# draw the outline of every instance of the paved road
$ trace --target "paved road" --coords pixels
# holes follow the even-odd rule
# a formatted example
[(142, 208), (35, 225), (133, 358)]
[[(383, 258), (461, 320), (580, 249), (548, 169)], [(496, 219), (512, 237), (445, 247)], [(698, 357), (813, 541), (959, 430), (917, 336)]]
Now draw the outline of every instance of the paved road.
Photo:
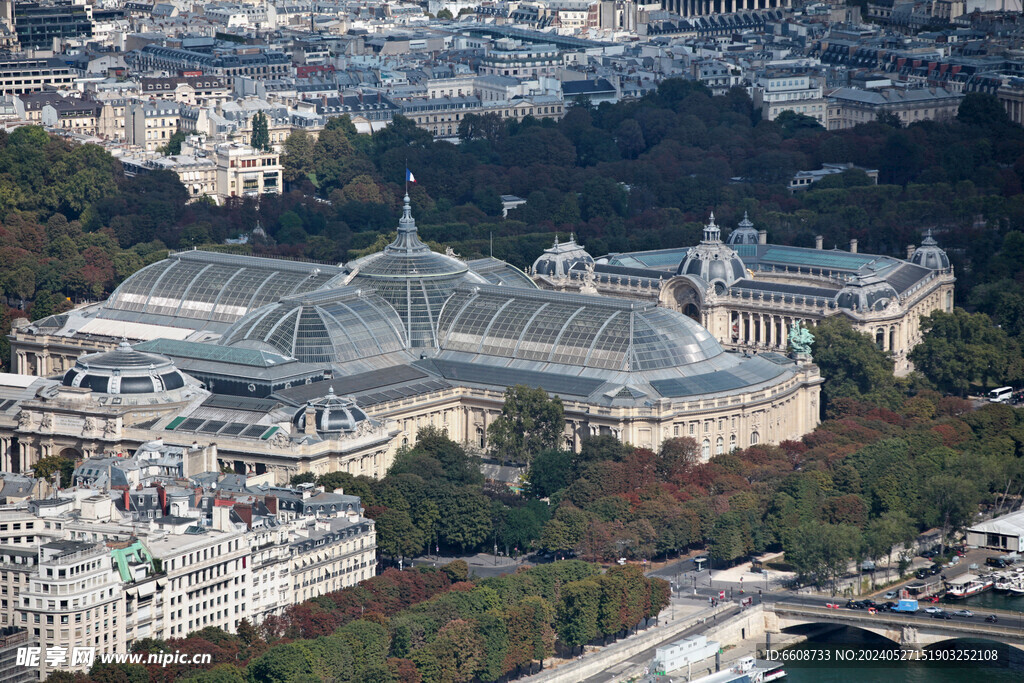
[[(704, 623), (699, 623), (659, 642), (647, 649), (610, 667), (599, 675), (588, 677), (588, 683), (609, 683), (617, 679), (621, 673), (634, 667), (645, 665), (654, 658), (656, 649), (693, 635), (701, 633), (720, 621), (727, 620), (740, 612), (740, 608), (736, 606), (728, 610), (718, 613), (715, 618)], [(692, 615), (688, 618), (700, 617), (704, 612), (700, 612)], [(710, 613), (710, 608), (705, 611)]]

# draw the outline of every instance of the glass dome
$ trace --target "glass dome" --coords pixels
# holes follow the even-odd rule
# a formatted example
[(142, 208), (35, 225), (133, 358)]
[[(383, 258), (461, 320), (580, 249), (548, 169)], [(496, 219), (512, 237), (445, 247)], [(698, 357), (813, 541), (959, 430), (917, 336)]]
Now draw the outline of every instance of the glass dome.
[(390, 305), (368, 288), (343, 287), (285, 298), (252, 312), (234, 324), (218, 342), (223, 345), (272, 350), (306, 363), (323, 364), (351, 361), (406, 349), (406, 340), (402, 321)]
[(126, 342), (122, 342), (117, 349), (107, 352), (85, 355), (78, 359), (73, 367), (66, 372), (61, 382), (63, 386), (88, 388), (97, 393), (112, 394), (149, 394), (180, 389), (186, 385), (185, 376), (176, 368), (171, 360), (163, 356), (136, 351)]
[(486, 283), (485, 279), (469, 270), (467, 264), (453, 256), (434, 252), (419, 239), (408, 195), (404, 199), (403, 215), (399, 222), (397, 239), (379, 253), (370, 255), (348, 264), (351, 275), (347, 277), (347, 284), (371, 288), (395, 309), (402, 320), (410, 348), (436, 348), (437, 344), (435, 334), (437, 319), (446, 300), (460, 283)]

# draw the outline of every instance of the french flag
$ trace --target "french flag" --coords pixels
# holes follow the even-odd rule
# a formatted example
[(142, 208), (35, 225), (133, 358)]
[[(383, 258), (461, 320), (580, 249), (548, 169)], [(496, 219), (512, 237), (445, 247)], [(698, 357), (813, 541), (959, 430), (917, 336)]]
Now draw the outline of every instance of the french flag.
[(406, 171), (406, 182), (416, 183), (417, 182), (412, 172), (407, 168)]

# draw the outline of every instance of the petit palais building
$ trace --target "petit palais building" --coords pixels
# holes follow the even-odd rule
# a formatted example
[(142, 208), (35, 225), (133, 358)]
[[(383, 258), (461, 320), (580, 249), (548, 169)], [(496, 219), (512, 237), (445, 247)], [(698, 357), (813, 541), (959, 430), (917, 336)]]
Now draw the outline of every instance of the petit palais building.
[(505, 388), (523, 383), (559, 396), (565, 405), (564, 448), (577, 449), (586, 436), (605, 434), (642, 447), (657, 448), (667, 437), (695, 438), (705, 459), (731, 449), (798, 438), (818, 425), (821, 375), (808, 358), (787, 352), (788, 331), (793, 324), (810, 327), (829, 315), (844, 315), (894, 357), (899, 372), (909, 371), (907, 354), (920, 338), (918, 319), (936, 310), (951, 310), (954, 279), (947, 256), (929, 236), (903, 259), (835, 250), (775, 246), (746, 219), (723, 241), (713, 215), (698, 246), (593, 258), (574, 240), (554, 244), (525, 272), (494, 258), (468, 260), (432, 251), (419, 239), (407, 196), (396, 240), (381, 252), (338, 266), (198, 251), (178, 252), (131, 275), (104, 301), (30, 323), (17, 320), (10, 336), (14, 374), (0, 375), (0, 471), (21, 472), (43, 457), (62, 454), (76, 459), (131, 452), (158, 438), (168, 445), (211, 449), (219, 466), (241, 474), (267, 474), (281, 484), (297, 473), (340, 471), (383, 477), (399, 447), (414, 442), (418, 429), (431, 424), (472, 447), (485, 448), (487, 427), (501, 411)]

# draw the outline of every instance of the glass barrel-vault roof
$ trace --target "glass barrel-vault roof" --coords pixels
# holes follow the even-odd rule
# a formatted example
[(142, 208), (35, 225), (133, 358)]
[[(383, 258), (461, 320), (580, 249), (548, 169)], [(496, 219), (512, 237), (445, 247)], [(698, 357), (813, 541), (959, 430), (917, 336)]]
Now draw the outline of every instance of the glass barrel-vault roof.
[(491, 286), (460, 286), (442, 311), (438, 326), (439, 345), (444, 350), (621, 371), (644, 371), (683, 366), (720, 355), (724, 351), (710, 333), (694, 321), (676, 312), (650, 304), (548, 291), (533, 291)]
[(348, 268), (353, 274), (347, 277), (348, 284), (371, 288), (393, 306), (402, 320), (409, 344), (413, 348), (436, 347), (436, 323), (442, 307), (459, 283), (487, 283), (482, 277), (470, 271), (465, 263), (457, 258), (434, 252), (419, 239), (408, 196), (406, 194), (403, 215), (400, 220), (396, 240), (379, 253), (370, 255), (348, 264)]
[(371, 290), (351, 286), (288, 297), (253, 312), (236, 322), (221, 338), (219, 344), (249, 348), (268, 348), (305, 363), (327, 364), (345, 362), (403, 350), (406, 346), (402, 320), (388, 303)]
[(511, 264), (492, 257), (469, 260), (467, 264), (470, 270), (486, 280), (489, 284), (534, 289), (538, 289), (536, 283), (524, 272)]
[(201, 327), (197, 323), (214, 323), (226, 327), (251, 311), (286, 296), (319, 289), (343, 270), (336, 266), (200, 251), (191, 251), (174, 254), (133, 274), (118, 287), (104, 305), (103, 317), (140, 322), (188, 327)]

